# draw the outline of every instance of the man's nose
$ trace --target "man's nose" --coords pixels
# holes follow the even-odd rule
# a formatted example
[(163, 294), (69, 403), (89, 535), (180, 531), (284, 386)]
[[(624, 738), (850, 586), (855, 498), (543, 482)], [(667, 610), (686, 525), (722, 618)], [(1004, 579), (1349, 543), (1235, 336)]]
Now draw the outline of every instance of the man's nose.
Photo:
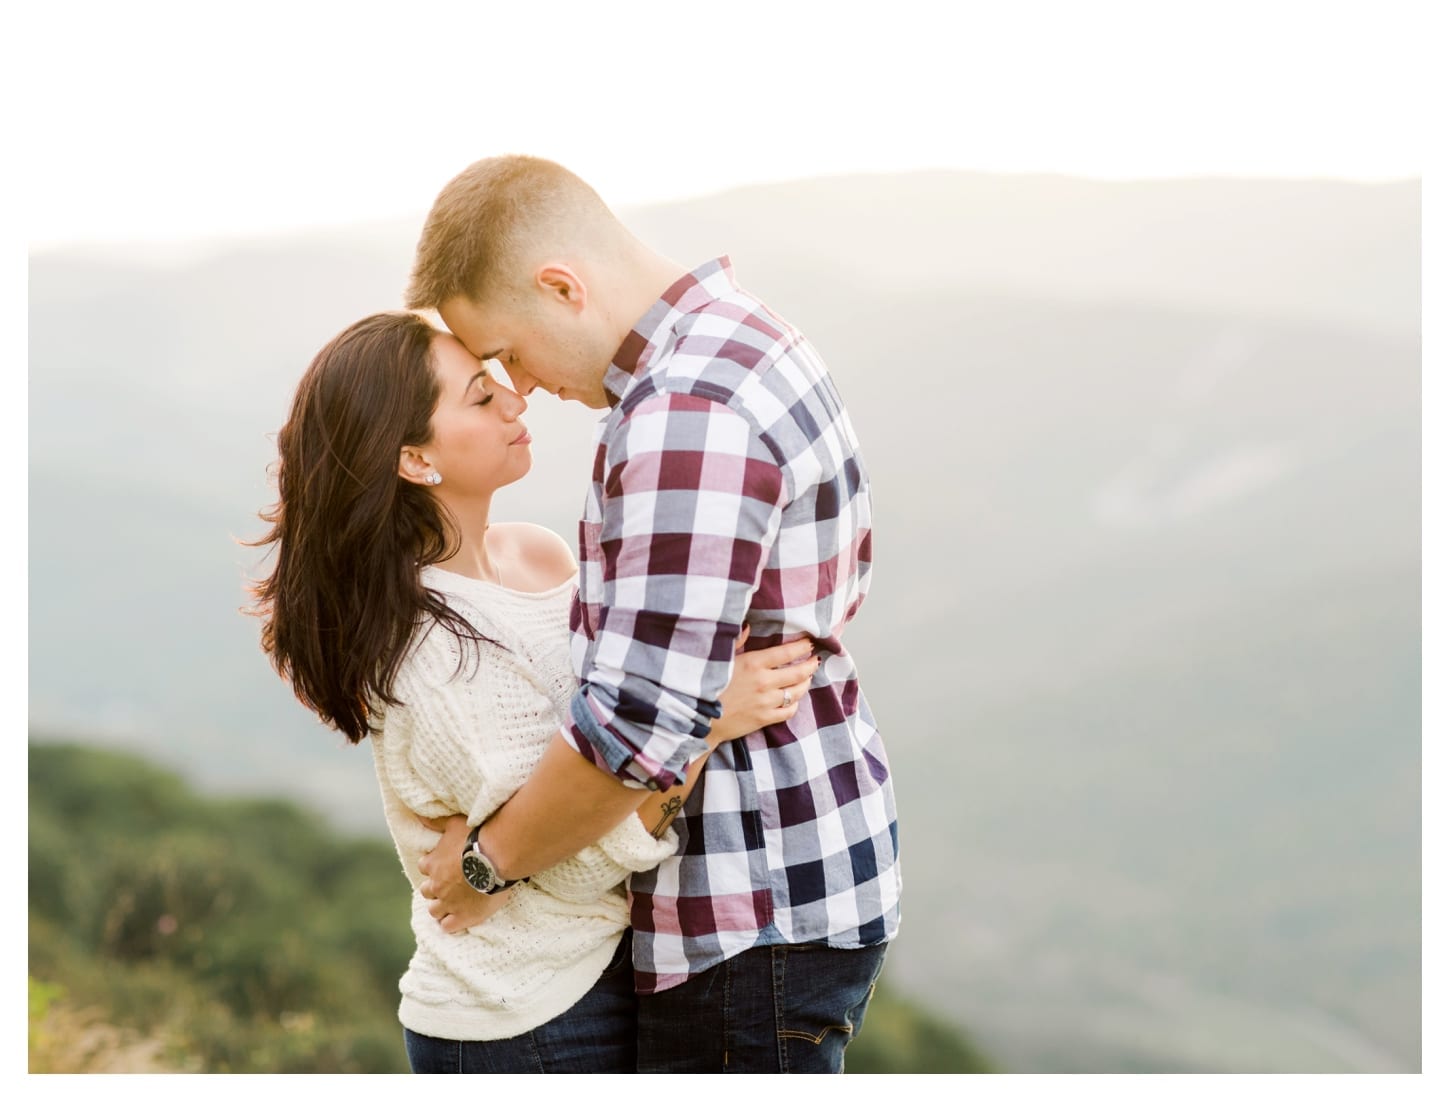
[(520, 367), (514, 366), (508, 372), (516, 392), (522, 397), (527, 397), (538, 385), (538, 381), (526, 371)]

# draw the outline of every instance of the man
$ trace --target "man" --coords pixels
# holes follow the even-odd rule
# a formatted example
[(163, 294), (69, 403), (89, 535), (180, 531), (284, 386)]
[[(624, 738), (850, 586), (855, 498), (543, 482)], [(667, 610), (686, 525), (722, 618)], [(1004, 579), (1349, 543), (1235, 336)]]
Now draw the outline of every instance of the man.
[(580, 531), (580, 586), (572, 620), (574, 661), (581, 684), (570, 718), (526, 786), (465, 841), (467, 825), (456, 819), (424, 865), (432, 913), (453, 931), (470, 925), (479, 895), (548, 866), (599, 838), (638, 807), (640, 787), (665, 792), (700, 754), (743, 627), (753, 648), (809, 635), (826, 658), (793, 719), (731, 743), (708, 759), (704, 778), (683, 808), (661, 795), (657, 812), (682, 838), (676, 857), (630, 881), (641, 1071), (838, 1071), (898, 926), (900, 881), (894, 801), (884, 749), (840, 635), (864, 598), (870, 574), (870, 491), (851, 423), (825, 367), (804, 337), (737, 285), (725, 257), (688, 271), (638, 242), (582, 180), (548, 160), (511, 156), (478, 161), (445, 186), (426, 220), (407, 297), (410, 309), (432, 308), (475, 356), (500, 360), (522, 395), (539, 389), (607, 412), (597, 431), (592, 487)]

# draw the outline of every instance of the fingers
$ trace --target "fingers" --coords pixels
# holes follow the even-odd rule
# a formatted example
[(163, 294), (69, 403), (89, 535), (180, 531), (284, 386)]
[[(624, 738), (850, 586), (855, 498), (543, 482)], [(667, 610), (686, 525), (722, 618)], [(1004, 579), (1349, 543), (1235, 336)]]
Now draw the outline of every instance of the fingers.
[(812, 654), (815, 648), (814, 640), (807, 636), (800, 639), (751, 652), (760, 664), (769, 668), (775, 668), (799, 662)]
[(439, 833), (445, 833), (451, 821), (456, 816), (446, 816), (434, 818), (429, 818), (415, 813), (415, 817), (418, 822), (429, 829)]
[(777, 719), (793, 716), (809, 692), (809, 679), (776, 689), (767, 690), (769, 698), (767, 706), (777, 712)]
[(489, 896), (455, 897), (451, 904), (459, 909), (450, 911), (450, 904), (436, 899), (430, 902), (427, 909), (430, 916), (437, 921), (442, 929), (448, 934), (460, 934), (485, 922), (507, 905), (512, 896), (511, 891)]
[(743, 627), (735, 643), (735, 653), (740, 655), (750, 634), (750, 628), (748, 624)]
[(778, 723), (787, 722), (794, 717), (801, 705), (804, 694), (791, 693), (788, 703), (777, 702), (774, 710), (775, 714), (767, 722)]
[(807, 637), (798, 640), (744, 653), (737, 652), (736, 662), (752, 669), (773, 669), (799, 663), (811, 656), (815, 649), (813, 640)]
[(449, 934), (461, 934), (470, 928), (458, 915), (444, 912), (441, 905), (436, 904), (429, 908), (430, 913), (438, 922), (443, 931)]
[(820, 659), (814, 658), (808, 661), (773, 669), (762, 675), (761, 685), (773, 689), (798, 688), (807, 684), (812, 680), (820, 665)]

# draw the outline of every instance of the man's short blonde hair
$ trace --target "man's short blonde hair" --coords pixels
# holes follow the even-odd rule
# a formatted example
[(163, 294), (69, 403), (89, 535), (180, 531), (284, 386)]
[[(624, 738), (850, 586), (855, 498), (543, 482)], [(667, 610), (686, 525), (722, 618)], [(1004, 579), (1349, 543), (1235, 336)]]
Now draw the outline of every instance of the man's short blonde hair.
[(522, 287), (529, 275), (520, 269), (540, 247), (558, 245), (585, 224), (613, 216), (593, 188), (555, 162), (531, 156), (509, 155), (478, 160), (452, 179), (438, 195), (424, 223), (405, 300), (409, 309), (436, 309), (458, 296), (475, 304)]

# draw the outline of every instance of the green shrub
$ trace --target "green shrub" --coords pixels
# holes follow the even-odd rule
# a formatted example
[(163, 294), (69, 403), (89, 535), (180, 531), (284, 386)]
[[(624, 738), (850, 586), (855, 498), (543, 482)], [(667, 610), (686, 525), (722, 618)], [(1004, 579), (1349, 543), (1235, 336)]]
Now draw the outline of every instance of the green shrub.
[[(413, 951), (408, 888), (393, 847), (384, 841), (336, 837), (313, 815), (281, 800), (207, 800), (192, 793), (178, 778), (128, 755), (72, 745), (30, 744), (29, 861), (32, 1070), (89, 1071), (133, 1048), (178, 1069), (217, 1072), (406, 1072), (407, 1064), (397, 1012), (398, 981)], [(849, 1071), (979, 1071), (980, 1059), (950, 1027), (879, 991), (861, 1036), (847, 1049)], [(104, 1047), (81, 1059), (67, 1056), (58, 1035), (80, 1027), (106, 1038)], [(62, 987), (70, 1016), (49, 1027)]]

